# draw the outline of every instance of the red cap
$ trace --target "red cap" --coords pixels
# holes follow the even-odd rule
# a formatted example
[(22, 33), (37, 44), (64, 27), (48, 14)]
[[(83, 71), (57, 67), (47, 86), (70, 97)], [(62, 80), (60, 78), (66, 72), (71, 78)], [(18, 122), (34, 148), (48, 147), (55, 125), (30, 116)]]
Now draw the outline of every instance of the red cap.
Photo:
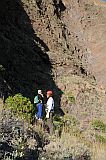
[(53, 92), (51, 91), (47, 91), (48, 96), (49, 95), (53, 95)]

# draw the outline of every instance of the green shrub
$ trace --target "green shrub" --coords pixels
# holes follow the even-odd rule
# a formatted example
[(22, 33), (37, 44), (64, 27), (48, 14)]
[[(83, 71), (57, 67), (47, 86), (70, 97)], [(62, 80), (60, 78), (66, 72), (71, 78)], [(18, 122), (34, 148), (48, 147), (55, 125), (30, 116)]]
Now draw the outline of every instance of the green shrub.
[(74, 117), (70, 115), (66, 115), (63, 117), (61, 117), (57, 115), (55, 117), (54, 115), (53, 121), (54, 125), (58, 127), (61, 127), (66, 124), (66, 125), (71, 127), (72, 126), (76, 126), (78, 123), (77, 119)]
[(55, 129), (61, 129), (63, 127), (64, 123), (64, 122), (63, 118), (57, 115), (53, 117), (53, 122)]
[(103, 143), (106, 143), (106, 138), (104, 136), (100, 135), (95, 134), (97, 135), (95, 135), (96, 141)]
[(92, 122), (92, 125), (94, 129), (99, 131), (106, 132), (106, 124), (105, 124), (101, 121), (100, 120), (96, 120)]
[(75, 97), (73, 95), (69, 95), (68, 98), (68, 99), (71, 103), (75, 103)]
[(20, 117), (29, 121), (30, 119), (30, 122), (33, 118), (34, 108), (29, 99), (29, 98), (24, 97), (20, 94), (16, 94), (16, 95), (12, 97), (13, 96), (9, 96), (6, 100), (6, 107), (10, 109), (11, 109), (12, 113), (15, 115), (20, 116)]

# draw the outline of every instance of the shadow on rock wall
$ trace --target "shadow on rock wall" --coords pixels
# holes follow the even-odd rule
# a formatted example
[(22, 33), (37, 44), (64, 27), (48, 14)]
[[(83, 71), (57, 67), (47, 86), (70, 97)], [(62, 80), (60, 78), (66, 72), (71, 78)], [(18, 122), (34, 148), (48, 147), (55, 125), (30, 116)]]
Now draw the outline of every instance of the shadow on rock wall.
[[(45, 93), (48, 89), (52, 89), (57, 96), (59, 97), (57, 101), (58, 105), (56, 106), (60, 106), (61, 92), (61, 91), (56, 85), (51, 75), (52, 71), (51, 72), (52, 67), (48, 56), (46, 53), (49, 49), (47, 45), (38, 37), (32, 27), (31, 22), (31, 21), (28, 16), (23, 7), (21, 0), (1, 0), (0, 3), (0, 63), (5, 69), (5, 70), (2, 77), (3, 77), (3, 81), (0, 85), (2, 86), (3, 85), (7, 87), (9, 89), (6, 89), (5, 94), (5, 99), (11, 91), (12, 95), (13, 94), (21, 92), (24, 96), (29, 97), (33, 101), (34, 96), (37, 90), (38, 89), (42, 89)], [(3, 96), (4, 89), (1, 89), (2, 94)]]

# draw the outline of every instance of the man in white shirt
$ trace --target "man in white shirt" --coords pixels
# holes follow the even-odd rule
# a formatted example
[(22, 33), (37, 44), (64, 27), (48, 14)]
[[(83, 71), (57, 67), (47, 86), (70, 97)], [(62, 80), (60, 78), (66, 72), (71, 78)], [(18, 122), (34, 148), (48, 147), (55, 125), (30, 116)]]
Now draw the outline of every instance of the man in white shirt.
[(47, 102), (47, 106), (46, 110), (47, 108), (47, 113), (46, 118), (50, 118), (49, 115), (50, 117), (50, 112), (54, 112), (54, 103), (53, 96), (52, 98), (53, 92), (51, 91), (47, 91), (47, 98), (48, 98)]
[(46, 118), (48, 119), (48, 123), (50, 132), (51, 135), (53, 132), (53, 120), (54, 106), (54, 101), (52, 95), (53, 97), (53, 92), (51, 91), (47, 91), (47, 98), (48, 98), (47, 103), (47, 107), (46, 110), (47, 108), (46, 114)]
[(49, 97), (47, 101), (47, 108), (49, 112), (54, 111), (54, 101), (52, 97)]

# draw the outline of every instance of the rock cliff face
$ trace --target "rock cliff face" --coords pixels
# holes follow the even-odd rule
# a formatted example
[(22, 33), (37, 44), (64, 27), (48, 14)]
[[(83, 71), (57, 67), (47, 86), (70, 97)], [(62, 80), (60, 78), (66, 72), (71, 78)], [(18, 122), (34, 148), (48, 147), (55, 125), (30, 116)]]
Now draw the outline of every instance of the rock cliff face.
[[(90, 69), (91, 69), (94, 76), (96, 77), (97, 83), (105, 87), (106, 87), (106, 68), (105, 64), (106, 56), (105, 58), (106, 47), (105, 43), (106, 39), (106, 2), (104, 2), (100, 0), (95, 0), (93, 4), (90, 3), (87, 10), (87, 14), (89, 14), (89, 18), (88, 16), (90, 22), (88, 23), (91, 25), (87, 25), (86, 28), (85, 33), (86, 31), (86, 36), (88, 40), (88, 45), (90, 49), (91, 55), (91, 57), (89, 57), (89, 62), (91, 65)], [(90, 6), (91, 4), (91, 8)]]
[[(94, 1), (93, 0), (87, 1), (84, 0), (80, 1), (66, 0), (68, 1), (62, 0), (64, 1), (56, 0), (49, 0), (48, 2), (44, 0), (40, 1), (34, 1), (30, 2), (23, 0), (24, 7), (31, 20), (33, 28), (36, 33), (47, 45), (49, 49), (49, 56), (52, 61), (57, 63), (61, 65), (61, 67), (56, 65), (56, 69), (58, 73), (65, 68), (65, 70), (70, 70), (70, 73), (78, 74), (82, 74), (89, 75), (89, 72), (96, 77), (97, 81), (101, 84), (105, 86), (106, 79), (104, 62), (105, 60), (105, 39), (106, 33), (105, 35), (106, 30), (105, 26), (106, 22), (106, 11), (105, 4), (98, 0)], [(63, 70), (62, 74), (65, 72)], [(61, 54), (61, 58), (59, 58), (60, 56)], [(102, 36), (102, 41), (101, 39)]]
[[(36, 88), (43, 88), (45, 92), (48, 89), (53, 89), (55, 93), (61, 96), (61, 90), (68, 91), (67, 87), (70, 83), (72, 75), (76, 75), (81, 77), (90, 81), (90, 83), (94, 80), (92, 76), (95, 76), (98, 82), (105, 84), (105, 77), (106, 79), (105, 70), (105, 40), (106, 8), (97, 3), (99, 1), (87, 0), (38, 0), (1, 0), (0, 3), (0, 64), (5, 68), (2, 74), (1, 87), (1, 92), (5, 92), (4, 94), (8, 94), (6, 92), (11, 92), (13, 93), (20, 92), (26, 96), (33, 98)], [(63, 82), (64, 77), (70, 77), (66, 85)], [(7, 86), (9, 91), (4, 91), (2, 85)]]
[[(4, 0), (0, 1), (0, 33), (0, 63), (4, 68), (4, 72), (2, 72), (3, 81), (2, 79), (1, 82), (1, 94), (8, 94), (3, 92), (12, 92), (13, 93), (20, 92), (25, 95), (30, 97), (34, 97), (33, 96), (37, 88), (40, 87), (44, 89), (56, 87), (52, 79), (51, 72), (51, 63), (47, 54), (45, 52), (49, 50), (48, 47), (43, 40), (38, 37), (36, 33), (32, 27), (31, 20), (24, 9), (24, 4), (19, 0), (11, 1), (13, 0)], [(4, 91), (3, 86), (2, 88), (3, 85), (7, 86), (8, 90)]]
[[(75, 8), (76, 4), (78, 7), (78, 3), (77, 1), (73, 4), (59, 0), (49, 1), (44, 0), (40, 1), (35, 0), (31, 1), (23, 0), (24, 1), (18, 0), (13, 1), (11, 0), (2, 0), (0, 3), (1, 4), (0, 15), (0, 55), (1, 53), (0, 63), (4, 68), (2, 74), (0, 87), (1, 89), (1, 97), (3, 96), (7, 97), (9, 92), (14, 93), (20, 92), (26, 96), (33, 98), (34, 95), (37, 88), (43, 88), (44, 91), (48, 89), (54, 89), (55, 94), (59, 94), (58, 97), (60, 97), (60, 90), (55, 83), (58, 77), (62, 78), (67, 71), (67, 76), (72, 73), (72, 74), (87, 75), (87, 71), (86, 58), (87, 49), (84, 41), (83, 45), (84, 36), (81, 38), (82, 33), (80, 31), (81, 27), (78, 20), (74, 20), (74, 16), (78, 19), (78, 14)], [(72, 16), (69, 20), (71, 11), (70, 8), (72, 8)], [(80, 28), (77, 27), (79, 24)]]
[[(38, 37), (42, 37), (40, 38), (45, 42), (48, 47), (49, 51), (48, 52), (49, 56), (53, 63), (58, 64), (56, 65), (61, 66), (63, 67), (58, 67), (56, 66), (58, 73), (58, 69), (62, 68), (63, 70), (64, 66), (71, 69), (73, 74), (74, 73), (78, 73), (78, 74), (82, 73), (87, 74), (86, 57), (88, 52), (87, 49), (85, 37), (83, 33), (83, 29), (80, 22), (80, 19), (82, 15), (80, 15), (79, 7), (79, 3), (76, 1), (73, 2), (67, 1), (52, 0), (48, 1), (42, 0), (44, 1), (34, 1), (31, 3), (27, 1), (23, 1), (24, 5), (24, 7), (31, 20), (32, 26)], [(86, 65), (86, 71), (85, 68), (84, 68)], [(61, 59), (60, 57), (61, 54)]]

